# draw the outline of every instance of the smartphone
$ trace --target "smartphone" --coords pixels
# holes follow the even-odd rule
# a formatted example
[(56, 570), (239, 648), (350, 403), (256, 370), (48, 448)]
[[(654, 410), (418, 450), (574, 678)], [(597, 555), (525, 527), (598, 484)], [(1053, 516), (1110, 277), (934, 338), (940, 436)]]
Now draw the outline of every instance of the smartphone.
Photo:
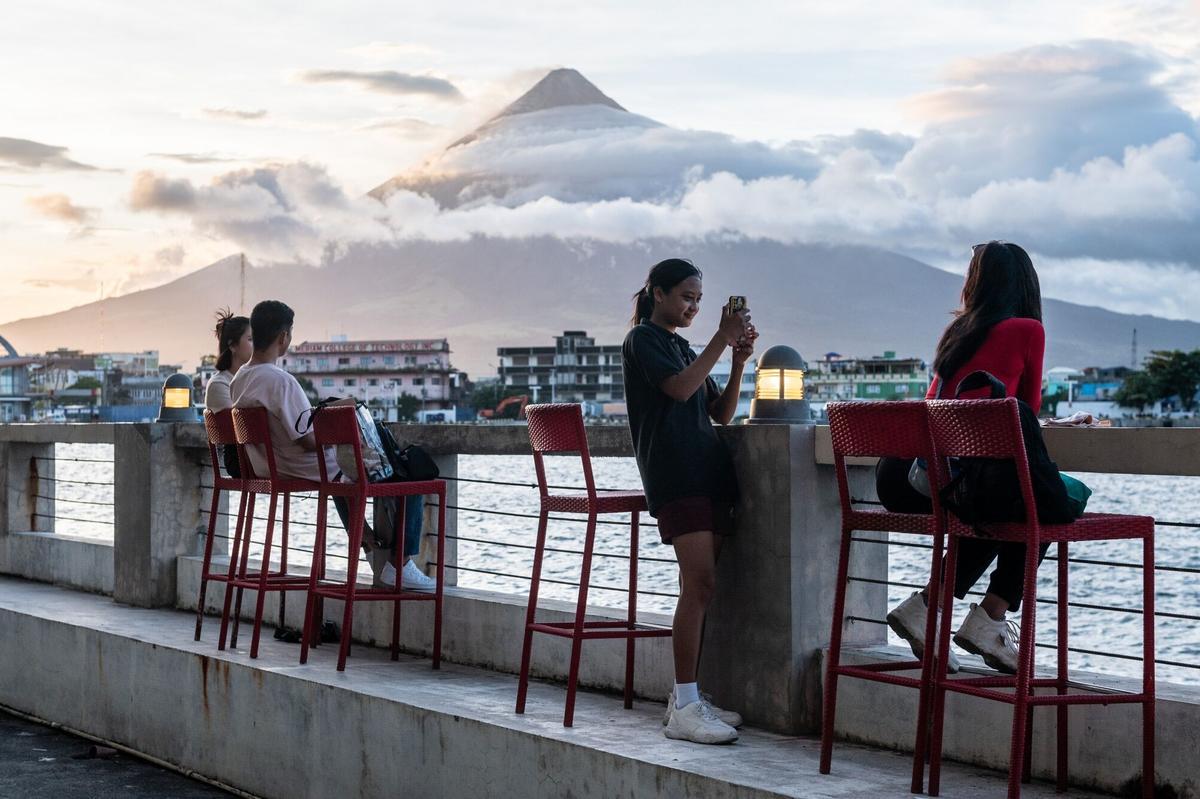
[(727, 308), (729, 315), (746, 309), (746, 297), (734, 295), (735, 296), (730, 296), (727, 304)]

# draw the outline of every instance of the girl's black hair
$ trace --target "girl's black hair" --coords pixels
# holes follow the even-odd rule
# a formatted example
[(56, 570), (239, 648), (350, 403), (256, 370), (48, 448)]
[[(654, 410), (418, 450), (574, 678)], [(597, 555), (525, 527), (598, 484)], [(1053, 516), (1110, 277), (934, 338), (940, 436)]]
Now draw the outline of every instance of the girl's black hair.
[(678, 284), (691, 277), (702, 278), (702, 272), (689, 260), (678, 258), (671, 258), (659, 262), (650, 269), (644, 286), (633, 295), (634, 307), (631, 323), (631, 327), (639, 324), (642, 320), (651, 317), (654, 305), (654, 288), (660, 288), (667, 293)]
[(215, 366), (218, 371), (228, 371), (232, 365), (233, 349), (250, 326), (250, 319), (244, 316), (234, 316), (228, 308), (217, 311), (217, 322), (215, 328), (215, 334), (218, 341), (218, 358)]
[(962, 292), (962, 308), (955, 312), (955, 319), (948, 325), (939, 342), (934, 361), (935, 373), (943, 379), (951, 379), (973, 356), (984, 342), (992, 327), (1007, 318), (1027, 318), (1042, 321), (1042, 308), (1039, 279), (1028, 253), (1018, 245), (1006, 242), (992, 241), (975, 246)]

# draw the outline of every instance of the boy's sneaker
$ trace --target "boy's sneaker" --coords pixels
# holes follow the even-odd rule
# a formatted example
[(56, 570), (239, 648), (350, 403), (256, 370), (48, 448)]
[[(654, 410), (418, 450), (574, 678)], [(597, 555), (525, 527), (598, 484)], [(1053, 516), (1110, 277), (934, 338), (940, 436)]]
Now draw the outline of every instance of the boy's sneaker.
[[(911, 596), (892, 609), (886, 616), (887, 625), (900, 637), (908, 643), (913, 653), (918, 660), (923, 658), (925, 643), (925, 632), (928, 609), (925, 600), (919, 591), (915, 591)], [(953, 651), (948, 651), (947, 672), (953, 674), (959, 671), (960, 665)], [(953, 640), (957, 643), (957, 637)]]
[[(708, 706), (715, 715), (724, 723), (735, 728), (742, 726), (743, 720), (739, 713), (719, 708), (712, 704), (710, 694), (700, 691), (700, 701)], [(676, 705), (676, 699), (675, 688), (673, 687), (667, 701), (666, 709), (662, 722), (664, 726), (669, 723), (672, 711)]]
[(971, 604), (969, 613), (953, 639), (954, 643), (966, 651), (981, 656), (986, 664), (997, 671), (1009, 674), (1015, 674), (1017, 670), (1019, 633), (1019, 626), (1011, 620), (996, 621), (976, 604)]
[(412, 559), (408, 560), (403, 568), (401, 577), (402, 581), (402, 589), (409, 590), (432, 591), (436, 589), (437, 584), (435, 579), (424, 574), (417, 566)]
[(664, 729), (664, 735), (669, 738), (704, 744), (727, 744), (738, 740), (738, 731), (719, 719), (708, 704), (699, 700), (681, 708), (672, 707), (669, 720)]

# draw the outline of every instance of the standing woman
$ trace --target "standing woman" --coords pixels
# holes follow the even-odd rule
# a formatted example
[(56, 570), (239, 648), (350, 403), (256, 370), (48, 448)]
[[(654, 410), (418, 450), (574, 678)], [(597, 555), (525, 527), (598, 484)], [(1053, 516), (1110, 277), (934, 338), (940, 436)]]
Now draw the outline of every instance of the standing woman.
[[(698, 357), (676, 329), (690, 327), (702, 297), (701, 272), (689, 261), (672, 258), (656, 264), (634, 299), (633, 325), (623, 344), (623, 373), (630, 429), (650, 515), (657, 519), (662, 542), (674, 546), (680, 571), (680, 593), (673, 623), (675, 686), (668, 701), (665, 736), (700, 743), (728, 743), (737, 739), (741, 716), (715, 707), (699, 692), (696, 677), (705, 612), (714, 592), (716, 559), (723, 537), (733, 533), (732, 513), (738, 490), (731, 457), (711, 423), (729, 424), (736, 410), (744, 365), (753, 351), (754, 330), (747, 310), (731, 314), (723, 310), (719, 329)], [(728, 384), (721, 392), (709, 374), (727, 347), (733, 347), (733, 362)]]
[[(216, 412), (234, 407), (230, 391), (230, 383), (237, 371), (250, 360), (254, 352), (249, 318), (242, 316), (234, 316), (227, 308), (218, 312), (215, 333), (218, 343), (217, 373), (210, 379), (205, 392), (205, 410)], [(233, 477), (239, 477), (237, 456), (235, 449), (223, 449), (222, 458), (228, 474)]]
[[(1007, 242), (993, 241), (975, 246), (962, 292), (962, 305), (940, 339), (933, 364), (935, 374), (926, 398), (953, 398), (958, 385), (967, 375), (980, 370), (989, 372), (1005, 385), (1007, 396), (1021, 399), (1037, 413), (1041, 406), (1045, 337), (1039, 280), (1029, 255), (1021, 246)], [(1025, 545), (965, 537), (960, 544), (955, 580), (955, 596), (962, 599), (995, 560), (996, 565), (982, 601), (970, 605), (969, 613), (952, 640), (958, 647), (982, 657), (994, 670), (1016, 673), (1018, 642), (1016, 624), (1007, 620), (1006, 612), (1019, 610), (1024, 578)], [(882, 463), (876, 480), (880, 499), (888, 509), (929, 513), (930, 501), (908, 485), (909, 462), (889, 463), (885, 471)], [(929, 586), (902, 602), (886, 616), (891, 629), (907, 641), (919, 659), (923, 650)], [(987, 398), (988, 388), (964, 393), (964, 398)], [(958, 662), (951, 651), (947, 670), (957, 672)]]

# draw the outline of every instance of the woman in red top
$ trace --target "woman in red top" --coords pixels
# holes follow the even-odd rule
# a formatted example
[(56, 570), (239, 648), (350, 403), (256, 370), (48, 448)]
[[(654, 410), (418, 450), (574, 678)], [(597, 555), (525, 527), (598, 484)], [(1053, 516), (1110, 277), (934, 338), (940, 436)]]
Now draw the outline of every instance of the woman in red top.
[[(1036, 413), (1041, 408), (1042, 368), (1045, 345), (1039, 281), (1027, 251), (1012, 243), (994, 241), (975, 246), (962, 293), (962, 305), (940, 339), (934, 361), (934, 377), (926, 398), (952, 398), (959, 382), (978, 369), (991, 373), (1005, 385), (1008, 395), (1024, 400)], [(984, 598), (972, 607), (953, 640), (962, 649), (982, 656), (989, 666), (1008, 673), (1016, 673), (1017, 627), (1006, 619), (1006, 612), (1019, 609), (1024, 577), (1025, 545), (966, 538), (961, 541), (955, 581), (955, 595), (962, 600), (994, 560), (996, 564)], [(918, 658), (923, 651), (928, 588), (914, 594), (887, 614), (888, 625), (909, 643)], [(919, 504), (904, 472), (903, 486), (896, 475), (891, 480), (880, 474), (881, 499), (891, 506), (896, 497), (883, 497), (885, 484), (893, 492), (912, 492), (900, 501)], [(987, 398), (989, 389), (963, 393), (964, 398)], [(952, 654), (947, 668), (955, 672), (958, 666)], [(929, 499), (920, 497), (927, 511)]]

